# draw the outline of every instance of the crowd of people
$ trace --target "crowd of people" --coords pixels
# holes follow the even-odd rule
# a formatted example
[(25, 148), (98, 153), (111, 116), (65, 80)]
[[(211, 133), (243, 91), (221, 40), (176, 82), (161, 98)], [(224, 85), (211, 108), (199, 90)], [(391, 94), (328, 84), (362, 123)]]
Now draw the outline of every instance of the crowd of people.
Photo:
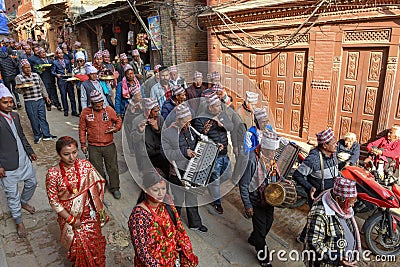
[[(121, 199), (120, 186), (114, 133), (120, 131), (123, 123), (130, 154), (135, 158), (143, 189), (128, 221), (129, 230), (135, 251), (135, 266), (197, 266), (198, 262), (180, 216), (182, 207), (186, 208), (188, 227), (201, 233), (208, 231), (199, 213), (197, 195), (186, 189), (187, 181), (182, 181), (189, 161), (197, 156), (195, 147), (205, 138), (219, 147), (207, 187), (211, 200), (210, 204), (217, 216), (224, 213), (221, 190), (221, 184), (228, 180), (238, 184), (246, 216), (251, 217), (253, 229), (247, 241), (255, 248), (261, 266), (272, 266), (265, 239), (274, 221), (274, 207), (265, 201), (264, 193), (275, 154), (281, 140), (271, 124), (268, 111), (260, 103), (258, 93), (247, 91), (242, 104), (235, 109), (228, 89), (223, 86), (220, 74), (215, 71), (209, 74), (195, 71), (191, 82), (182, 78), (176, 65), (169, 67), (158, 65), (150, 72), (145, 69), (138, 50), (133, 50), (131, 63), (125, 53), (119, 54), (119, 63), (112, 63), (108, 50), (98, 51), (90, 62), (86, 51), (75, 41), (73, 52), (60, 40), (53, 59), (46, 54), (49, 44), (30, 40), (18, 44), (7, 38), (4, 51), (0, 52), (0, 69), (4, 85), (0, 83), (0, 183), (6, 194), (9, 207), (20, 237), (26, 236), (26, 230), (22, 220), (21, 209), (34, 213), (35, 209), (28, 203), (34, 193), (37, 182), (31, 161), (38, 159), (22, 130), (18, 113), (12, 110), (25, 107), (32, 129), (35, 143), (58, 138), (52, 134), (45, 115), (54, 107), (66, 115), (79, 116), (79, 141), (67, 136), (59, 138), (55, 144), (60, 163), (47, 171), (46, 184), (49, 203), (58, 216), (62, 243), (68, 250), (67, 258), (77, 266), (105, 266), (106, 242), (100, 228), (108, 219), (103, 205), (105, 185), (116, 199)], [(332, 129), (328, 128), (317, 134), (318, 146), (312, 150), (294, 173), (292, 178), (307, 190), (310, 210), (306, 226), (296, 240), (323, 256), (326, 250), (336, 250), (337, 238), (344, 238), (349, 246), (335, 251), (343, 254), (347, 250), (360, 249), (359, 234), (352, 209), (357, 196), (355, 183), (340, 176), (340, 170), (346, 166), (359, 164), (360, 146), (354, 133), (347, 133), (338, 142)], [(400, 128), (394, 125), (387, 135), (367, 146), (370, 155), (364, 162), (398, 162), (400, 150)], [(352, 266), (354, 259), (340, 258), (339, 262), (332, 262), (329, 257), (317, 257), (322, 263)], [(83, 153), (88, 155), (88, 160), (78, 158), (79, 143)], [(24, 181), (24, 191), (19, 195), (17, 184)], [(233, 161), (228, 150), (233, 152)]]

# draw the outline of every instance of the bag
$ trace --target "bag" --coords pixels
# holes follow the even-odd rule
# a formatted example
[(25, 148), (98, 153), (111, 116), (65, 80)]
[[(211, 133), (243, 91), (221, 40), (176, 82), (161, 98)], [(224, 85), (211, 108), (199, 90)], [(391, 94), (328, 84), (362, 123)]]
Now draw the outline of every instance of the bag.
[(98, 211), (98, 212), (100, 219), (101, 227), (102, 227), (106, 224), (107, 224), (110, 219), (110, 218), (106, 212), (104, 208), (102, 210)]

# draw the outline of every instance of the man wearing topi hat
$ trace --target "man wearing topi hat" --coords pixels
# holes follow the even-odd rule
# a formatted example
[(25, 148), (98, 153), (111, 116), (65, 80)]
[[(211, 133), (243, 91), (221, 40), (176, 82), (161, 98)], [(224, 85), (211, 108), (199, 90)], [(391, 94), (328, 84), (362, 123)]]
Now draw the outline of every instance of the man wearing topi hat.
[(22, 73), (16, 76), (15, 83), (16, 81), (16, 85), (21, 85), (31, 83), (34, 85), (32, 87), (24, 88), (17, 89), (17, 91), (23, 95), (25, 107), (28, 117), (30, 121), (34, 137), (34, 143), (37, 144), (43, 139), (45, 141), (49, 141), (57, 138), (50, 133), (49, 125), (46, 118), (46, 114), (45, 103), (52, 103), (48, 96), (46, 90), (45, 86), (42, 80), (38, 74), (32, 72), (31, 67), (27, 59), (22, 59), (20, 62)]
[(103, 99), (103, 107), (110, 106), (114, 109), (114, 104), (112, 101), (111, 95), (112, 91), (111, 86), (107, 83), (100, 83), (98, 76), (98, 69), (89, 62), (85, 64), (86, 69), (86, 73), (90, 78), (81, 84), (81, 94), (80, 98), (81, 104), (83, 109), (87, 107), (91, 107), (92, 103), (90, 99), (90, 95), (93, 90), (97, 90), (101, 95)]
[(117, 157), (117, 153), (113, 134), (119, 131), (122, 126), (122, 120), (117, 115), (113, 108), (103, 105), (104, 99), (100, 92), (96, 90), (92, 90), (90, 94), (90, 99), (92, 103), (91, 107), (84, 108), (80, 117), (79, 128), (79, 138), (81, 145), (81, 149), (84, 154), (89, 153), (89, 160), (104, 179), (106, 177), (103, 166), (103, 159), (109, 178), (109, 191), (113, 194), (114, 198), (118, 199), (122, 196), (119, 190), (119, 175)]
[(220, 186), (221, 180), (226, 180), (227, 177), (230, 178), (231, 174), (230, 160), (227, 151), (228, 141), (227, 132), (233, 130), (233, 124), (228, 117), (225, 112), (222, 112), (221, 102), (216, 94), (206, 95), (207, 109), (199, 114), (197, 118), (193, 122), (193, 127), (199, 132), (205, 135), (219, 146), (220, 150), (216, 161), (214, 169), (211, 175), (210, 182), (208, 188), (213, 200), (212, 205), (215, 211), (219, 214), (223, 213), (222, 201), (221, 197)]
[[(26, 138), (23, 131), (18, 113), (12, 112), (13, 105), (13, 98), (9, 90), (2, 84), (0, 84), (0, 173), (0, 186), (4, 189), (11, 214), (17, 226), (17, 232), (19, 237), (26, 237), (26, 230), (22, 218), (21, 208), (22, 208), (33, 214), (36, 209), (28, 204), (35, 191), (37, 184), (35, 171), (31, 162), (37, 160), (36, 155)], [(24, 188), (21, 195), (19, 192), (18, 187), (18, 182), (24, 182)]]
[[(337, 142), (332, 129), (328, 128), (316, 134), (318, 143), (317, 147), (311, 150), (309, 154), (294, 173), (293, 178), (301, 185), (305, 188), (308, 195), (308, 203), (310, 208), (316, 197), (322, 192), (333, 187), (334, 182), (334, 178), (338, 176), (339, 172), (338, 165), (338, 161), (336, 155)], [(304, 242), (305, 234), (305, 227), (297, 241)]]
[[(186, 93), (184, 88), (180, 85), (175, 85), (171, 87), (172, 93), (172, 97), (164, 103), (161, 110), (161, 113), (166, 123), (167, 128), (171, 123), (175, 121), (176, 110), (174, 112), (174, 108), (180, 104), (185, 102), (186, 98)], [(193, 116), (193, 112), (191, 109), (192, 114)]]
[(336, 177), (334, 183), (333, 188), (322, 193), (315, 201), (308, 215), (307, 222), (307, 232), (305, 245), (305, 249), (309, 251), (314, 251), (316, 257), (312, 259), (308, 259), (308, 266), (357, 266), (357, 262), (355, 256), (361, 254), (361, 246), (360, 233), (354, 215), (353, 207), (357, 199), (357, 195), (356, 182), (342, 177)]
[(169, 166), (161, 151), (161, 131), (163, 126), (164, 120), (160, 114), (159, 115), (160, 108), (156, 99), (148, 98), (144, 98), (143, 101), (144, 105), (143, 109), (143, 113), (137, 116), (132, 123), (133, 126), (131, 132), (128, 136), (131, 137), (134, 144), (137, 167), (140, 172), (150, 169), (154, 166), (160, 168), (167, 176), (168, 174)]
[[(185, 201), (185, 203), (189, 229), (198, 230), (204, 233), (208, 231), (207, 227), (202, 224), (202, 220), (198, 211), (198, 203), (197, 196), (185, 189), (184, 189), (182, 181), (178, 178), (177, 170), (182, 178), (183, 176), (188, 164), (189, 160), (195, 156), (195, 150), (199, 137), (189, 126), (192, 119), (192, 114), (185, 102), (176, 106), (174, 110), (176, 115), (175, 120), (165, 131), (162, 136), (162, 149), (168, 160), (171, 170), (169, 173), (167, 180), (176, 186), (172, 186), (172, 192), (174, 196), (174, 202), (177, 208), (179, 214), (181, 214), (181, 209)], [(177, 169), (173, 168), (172, 161), (175, 161)]]
[(141, 58), (140, 59), (140, 54), (138, 50), (136, 49), (132, 51), (133, 60), (129, 64), (133, 67), (135, 75), (141, 85), (146, 81), (147, 77), (147, 73), (145, 67), (144, 69), (144, 64)]
[(128, 63), (125, 67), (125, 74), (121, 81), (117, 86), (115, 96), (115, 109), (119, 117), (124, 117), (126, 108), (130, 99), (136, 94), (142, 94), (140, 84), (136, 77), (135, 77), (133, 68)]

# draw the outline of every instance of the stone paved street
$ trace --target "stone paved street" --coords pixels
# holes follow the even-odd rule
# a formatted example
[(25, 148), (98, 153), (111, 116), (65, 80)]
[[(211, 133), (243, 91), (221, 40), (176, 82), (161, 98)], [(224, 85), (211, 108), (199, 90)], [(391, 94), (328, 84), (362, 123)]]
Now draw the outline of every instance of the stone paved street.
[[(47, 168), (57, 162), (54, 141), (42, 142), (37, 145), (33, 145), (32, 136), (25, 112), (20, 112), (24, 125), (25, 132), (39, 157), (39, 161), (35, 165), (37, 171), (38, 187), (32, 201), (37, 210), (36, 214), (29, 216), (25, 211), (22, 216), (29, 231), (27, 239), (17, 239), (14, 223), (10, 216), (3, 191), (0, 191), (0, 267), (14, 267), (27, 266), (32, 267), (71, 266), (65, 258), (66, 250), (62, 248), (59, 242), (59, 230), (55, 214), (48, 205), (44, 182)], [(251, 221), (243, 216), (243, 209), (237, 186), (222, 200), (225, 211), (223, 215), (216, 215), (209, 206), (200, 207), (200, 213), (203, 219), (203, 223), (209, 228), (209, 232), (204, 233), (188, 230), (194, 248), (195, 254), (199, 256), (200, 266), (223, 266), (252, 267), (258, 266), (254, 250), (247, 242), (247, 238), (251, 230)], [(139, 194), (139, 190), (134, 181), (122, 154), (121, 132), (116, 137), (119, 166), (121, 177), (121, 188), (122, 196), (121, 200), (115, 200), (109, 192), (106, 193), (105, 202), (112, 219), (102, 230), (107, 239), (107, 266), (132, 266), (133, 250), (127, 229), (127, 220)], [(288, 209), (275, 209), (275, 220), (271, 231), (267, 238), (267, 242), (271, 249), (288, 251), (292, 249), (301, 250), (301, 245), (295, 242), (295, 237), (305, 223), (306, 207), (294, 210)], [(70, 135), (77, 139), (77, 128), (78, 118), (72, 117), (64, 118), (63, 113), (53, 110), (47, 113), (52, 132), (56, 136)], [(273, 266), (304, 266), (303, 262), (280, 262), (274, 259)], [(399, 266), (399, 262), (376, 265), (364, 263), (361, 266)], [(135, 168), (130, 170), (135, 176)], [(128, 163), (133, 159), (127, 158)], [(185, 214), (182, 219), (186, 221)]]

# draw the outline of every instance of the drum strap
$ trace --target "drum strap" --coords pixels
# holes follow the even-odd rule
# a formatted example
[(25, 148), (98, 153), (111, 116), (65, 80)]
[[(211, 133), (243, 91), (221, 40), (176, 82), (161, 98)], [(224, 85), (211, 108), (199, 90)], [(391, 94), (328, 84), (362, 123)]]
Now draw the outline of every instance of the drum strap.
[(320, 163), (321, 173), (322, 183), (321, 192), (325, 191), (324, 190), (324, 167), (322, 155), (321, 151), (319, 151)]

